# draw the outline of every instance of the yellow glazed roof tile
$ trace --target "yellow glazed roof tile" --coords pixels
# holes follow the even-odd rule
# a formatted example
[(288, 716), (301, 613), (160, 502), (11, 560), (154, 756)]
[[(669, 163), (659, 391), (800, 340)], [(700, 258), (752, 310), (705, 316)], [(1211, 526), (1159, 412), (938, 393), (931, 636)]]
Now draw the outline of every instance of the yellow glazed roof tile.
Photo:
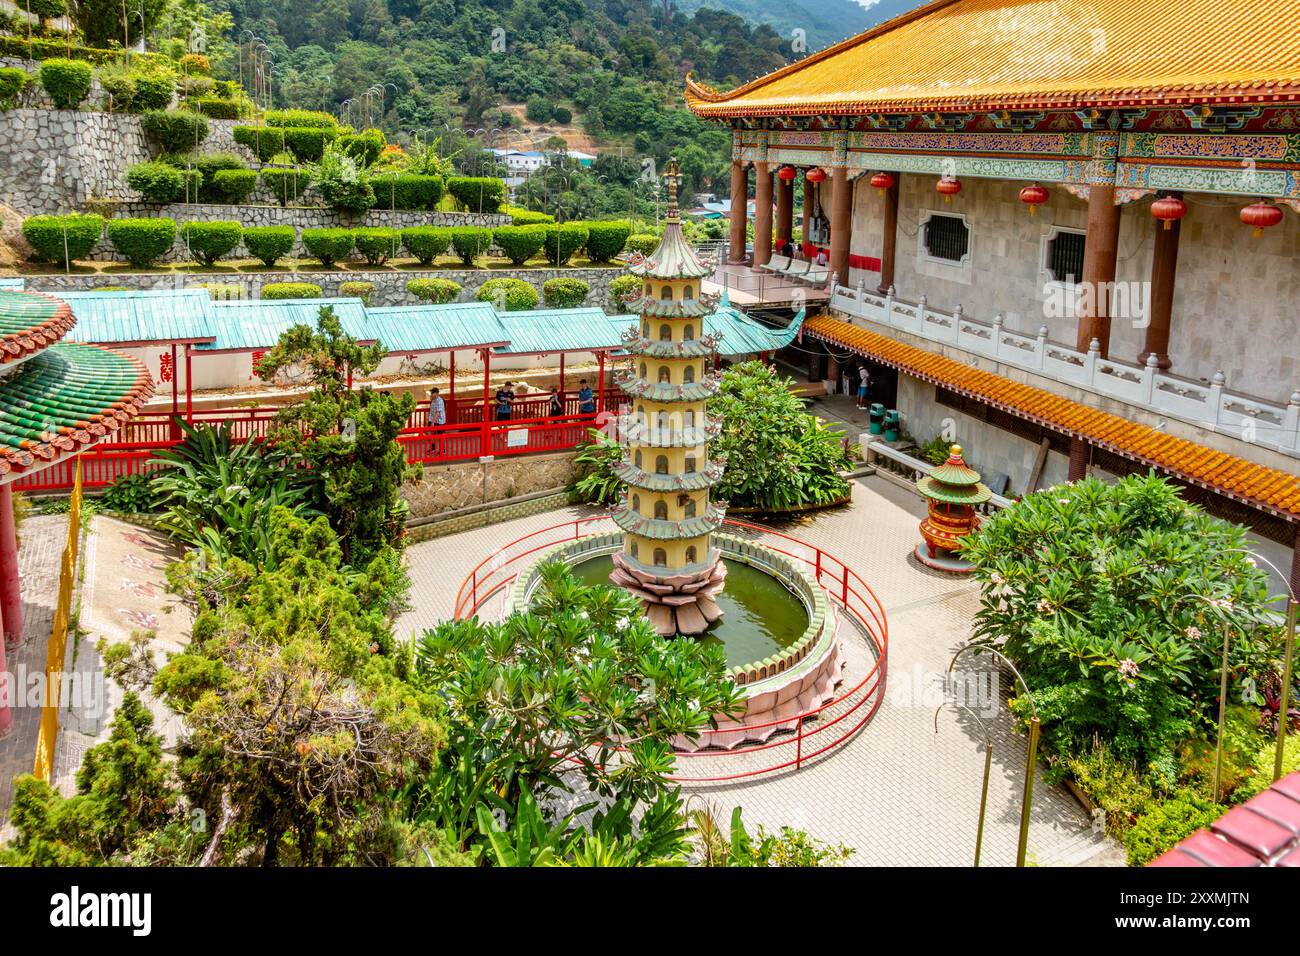
[(1300, 102), (1300, 32), (1294, 0), (938, 0), (725, 94), (687, 79), (686, 100), (702, 116), (810, 115), (978, 108), (1057, 108), (1169, 102)]
[(1078, 403), (1033, 386), (1026, 385), (895, 340), (829, 316), (819, 316), (805, 322), (803, 330), (817, 338), (845, 347), (908, 373), (1014, 413), (1195, 483), (1293, 518), (1300, 517), (1300, 476), (1260, 465)]

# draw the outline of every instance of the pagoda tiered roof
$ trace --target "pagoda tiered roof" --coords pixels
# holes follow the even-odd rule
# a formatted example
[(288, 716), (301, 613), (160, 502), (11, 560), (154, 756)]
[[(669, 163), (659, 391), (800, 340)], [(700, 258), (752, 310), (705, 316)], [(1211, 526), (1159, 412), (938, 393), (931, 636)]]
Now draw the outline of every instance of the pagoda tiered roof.
[(712, 440), (720, 434), (722, 426), (721, 420), (717, 418), (707, 418), (703, 426), (692, 426), (680, 428), (665, 428), (650, 424), (642, 424), (633, 413), (617, 417), (618, 425), (627, 441), (655, 448), (670, 448), (698, 446)]
[(664, 231), (659, 244), (653, 252), (645, 256), (634, 254), (629, 259), (628, 270), (631, 274), (642, 278), (662, 280), (703, 279), (714, 272), (714, 262), (710, 259), (701, 259), (686, 241), (682, 231), (677, 192), (680, 175), (674, 162), (664, 176), (669, 192)]
[(628, 310), (646, 317), (661, 318), (696, 318), (710, 315), (717, 303), (702, 298), (682, 299), (663, 299), (652, 296), (642, 295), (625, 301)]
[(666, 474), (661, 474), (647, 471), (626, 460), (615, 465), (612, 470), (623, 482), (653, 492), (696, 491), (706, 489), (717, 483), (723, 476), (725, 465), (725, 459), (715, 457), (705, 464), (703, 468), (694, 472)]
[(725, 517), (725, 503), (711, 502), (703, 515), (676, 520), (648, 518), (633, 510), (624, 502), (614, 507), (611, 513), (612, 520), (623, 530), (651, 540), (685, 540), (710, 534), (720, 527)]
[(928, 475), (917, 480), (917, 488), (922, 495), (931, 500), (948, 504), (976, 505), (992, 499), (992, 491), (980, 481), (980, 474), (965, 464), (960, 445), (952, 445), (948, 459), (943, 463), (931, 469)]
[(705, 401), (717, 393), (721, 383), (721, 376), (713, 372), (708, 373), (699, 381), (691, 383), (650, 382), (623, 369), (614, 378), (624, 393), (632, 397), (665, 403)]
[(76, 323), (69, 306), (57, 299), (43, 293), (30, 293), (11, 290), (0, 290), (0, 364), (7, 364), (24, 360), (60, 340)]

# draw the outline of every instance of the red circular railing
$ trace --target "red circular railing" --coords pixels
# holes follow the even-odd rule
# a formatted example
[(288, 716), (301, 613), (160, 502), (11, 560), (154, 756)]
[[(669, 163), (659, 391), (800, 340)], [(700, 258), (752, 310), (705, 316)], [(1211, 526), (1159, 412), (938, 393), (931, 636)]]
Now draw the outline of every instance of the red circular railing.
[[(735, 761), (756, 754), (775, 754), (776, 761), (767, 765), (764, 758), (753, 758), (762, 765), (719, 774), (677, 775), (670, 779), (685, 783), (723, 783), (796, 768), (846, 742), (871, 720), (881, 703), (887, 667), (888, 625), (883, 605), (866, 582), (840, 559), (790, 535), (748, 522), (727, 518), (726, 525), (777, 540), (761, 542), (775, 552), (808, 566), (810, 573), (838, 609), (850, 619), (868, 641), (874, 661), (857, 683), (827, 702), (803, 712), (761, 724), (745, 725), (745, 733), (772, 728), (778, 732), (762, 743), (728, 749), (713, 749), (708, 741), (713, 734), (736, 734), (739, 728), (704, 731), (697, 742), (701, 750), (676, 752), (681, 761)], [(455, 616), (462, 619), (478, 613), (485, 603), (517, 580), (524, 559), (586, 535), (588, 525), (611, 520), (605, 515), (597, 515), (552, 525), (516, 539), (476, 566), (460, 585), (455, 602)]]

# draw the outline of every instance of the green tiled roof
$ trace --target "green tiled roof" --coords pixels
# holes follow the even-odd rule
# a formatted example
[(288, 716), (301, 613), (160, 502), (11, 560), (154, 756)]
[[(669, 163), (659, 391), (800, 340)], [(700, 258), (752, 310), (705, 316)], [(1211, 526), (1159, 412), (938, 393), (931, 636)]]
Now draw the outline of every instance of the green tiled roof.
[(629, 324), (629, 317), (607, 315), (602, 309), (593, 307), (524, 311), (499, 313), (498, 317), (510, 344), (497, 350), (503, 354), (551, 353), (565, 350), (574, 351), (619, 349), (623, 347), (622, 334)]
[(348, 334), (365, 344), (374, 340), (367, 323), (365, 306), (360, 298), (326, 298), (282, 300), (232, 300), (211, 302), (215, 334), (215, 341), (197, 346), (199, 351), (250, 351), (274, 348), (283, 332), (295, 325), (302, 324), (315, 327), (322, 306), (330, 306)]
[(706, 463), (703, 468), (694, 472), (667, 474), (649, 472), (637, 467), (630, 461), (626, 460), (613, 466), (613, 473), (626, 483), (647, 490), (657, 492), (691, 491), (702, 490), (710, 487), (722, 478), (726, 459), (715, 458)]
[(963, 504), (972, 505), (982, 503), (991, 499), (992, 491), (982, 483), (971, 485), (951, 485), (940, 482), (932, 477), (923, 477), (917, 481), (918, 490), (928, 499), (951, 504)]
[(49, 347), (0, 380), (0, 475), (29, 471), (64, 456), (79, 453), (122, 425), (151, 396), (154, 387), (144, 366), (137, 359), (94, 345), (62, 343)]
[(628, 311), (648, 317), (683, 318), (698, 317), (708, 314), (710, 310), (709, 303), (700, 298), (685, 300), (661, 299), (645, 295), (626, 301)]
[(633, 255), (629, 260), (628, 271), (639, 277), (663, 280), (703, 278), (712, 274), (715, 268), (712, 263), (701, 261), (686, 241), (682, 232), (680, 220), (675, 216), (675, 210), (671, 209), (660, 243), (654, 251), (644, 257)]
[(67, 292), (59, 295), (70, 307), (78, 323), (68, 336), (68, 340), (116, 346), (122, 345), (212, 342), (217, 337), (211, 297), (206, 289)]
[(0, 290), (0, 365), (23, 360), (61, 339), (75, 323), (72, 313), (66, 305), (54, 297), (41, 293), (7, 290)]
[(370, 334), (392, 352), (429, 352), (465, 348), (506, 345), (509, 337), (493, 306), (486, 302), (457, 303), (367, 308), (366, 313)]
[(630, 396), (666, 403), (704, 401), (716, 394), (720, 387), (720, 376), (710, 372), (702, 381), (678, 385), (670, 383), (649, 382), (623, 370), (621, 374), (616, 375), (616, 382), (623, 391)]
[(725, 515), (725, 506), (719, 503), (711, 503), (703, 515), (676, 521), (661, 519), (647, 518), (632, 510), (624, 503), (619, 503), (611, 512), (612, 519), (622, 530), (655, 540), (679, 540), (698, 537), (709, 534), (722, 525)]

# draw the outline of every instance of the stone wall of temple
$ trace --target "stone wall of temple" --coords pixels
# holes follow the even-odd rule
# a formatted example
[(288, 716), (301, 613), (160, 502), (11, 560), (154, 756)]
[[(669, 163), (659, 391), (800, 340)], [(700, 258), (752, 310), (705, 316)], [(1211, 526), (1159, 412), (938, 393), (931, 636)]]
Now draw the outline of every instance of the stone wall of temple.
[[(923, 294), (931, 306), (947, 311), (960, 304), (967, 315), (985, 320), (1002, 311), (1007, 328), (1032, 334), (1046, 324), (1050, 340), (1074, 346), (1077, 319), (1063, 311), (1064, 290), (1051, 283), (1045, 268), (1049, 241), (1061, 230), (1084, 231), (1087, 204), (1059, 187), (1051, 187), (1051, 199), (1032, 217), (1017, 197), (1023, 183), (964, 178), (961, 192), (948, 204), (936, 193), (934, 176), (901, 175), (895, 287), (900, 298), (915, 301)], [(1300, 272), (1294, 265), (1300, 250), (1300, 217), (1288, 212), (1281, 223), (1257, 239), (1238, 219), (1239, 210), (1251, 199), (1190, 193), (1183, 196), (1189, 208), (1182, 225), (1170, 348), (1174, 374), (1205, 382), (1222, 369), (1229, 388), (1283, 403), (1300, 384), (1300, 336), (1295, 335), (1295, 302), (1300, 301)], [(1116, 281), (1139, 307), (1113, 320), (1110, 355), (1132, 363), (1143, 347), (1146, 285), (1149, 281), (1155, 222), (1145, 201), (1122, 208)], [(924, 223), (933, 214), (962, 216), (971, 232), (968, 261), (960, 265), (930, 258), (923, 245)], [(879, 258), (881, 198), (863, 181), (855, 189), (852, 254)], [(853, 279), (873, 289), (880, 280), (878, 272), (854, 270)]]
[(416, 519), (472, 507), (486, 503), (508, 500), (566, 486), (575, 478), (574, 452), (554, 454), (500, 457), (487, 462), (472, 461), (448, 465), (425, 466), (422, 480), (405, 484), (401, 490), (402, 497), (410, 504), (410, 517)]

